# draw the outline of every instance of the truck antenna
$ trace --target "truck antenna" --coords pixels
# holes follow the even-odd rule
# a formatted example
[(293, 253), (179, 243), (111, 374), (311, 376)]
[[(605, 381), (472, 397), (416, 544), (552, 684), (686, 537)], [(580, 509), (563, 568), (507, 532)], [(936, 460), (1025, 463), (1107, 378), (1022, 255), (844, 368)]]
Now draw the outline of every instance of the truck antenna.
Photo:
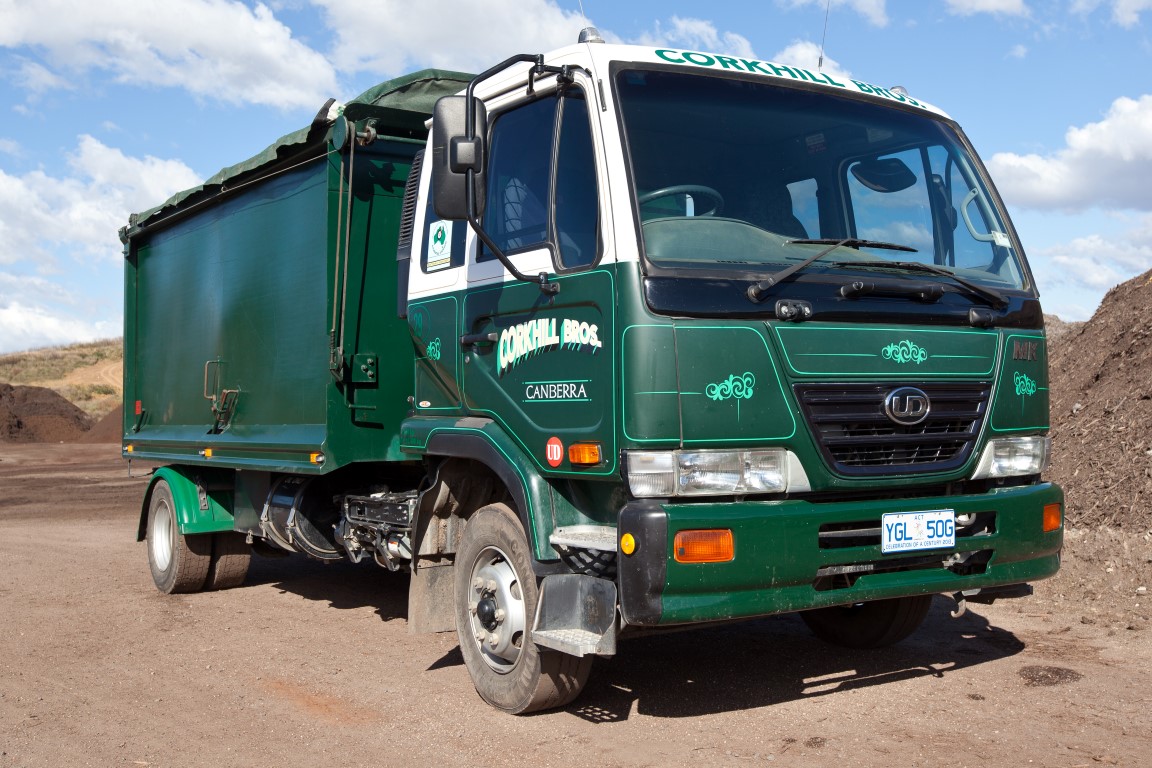
[(824, 59), (824, 51), (830, 10), (831, 0), (827, 0), (826, 7), (826, 13), (822, 38), (818, 62), (818, 72), (822, 71), (822, 67)]

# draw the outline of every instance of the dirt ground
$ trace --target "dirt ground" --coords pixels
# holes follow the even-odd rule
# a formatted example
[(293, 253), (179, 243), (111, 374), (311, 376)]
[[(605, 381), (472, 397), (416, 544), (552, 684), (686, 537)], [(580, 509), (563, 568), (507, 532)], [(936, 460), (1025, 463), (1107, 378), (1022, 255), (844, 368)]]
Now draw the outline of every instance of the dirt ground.
[(183, 596), (162, 596), (151, 583), (143, 544), (134, 542), (144, 472), (129, 479), (116, 445), (0, 444), (0, 766), (488, 766), (885, 766), (1146, 766), (1152, 763), (1152, 652), (1147, 625), (1152, 549), (1148, 535), (1097, 531), (1069, 534), (1064, 570), (1029, 599), (972, 607), (961, 619), (950, 618), (951, 601), (939, 597), (925, 626), (907, 642), (882, 651), (846, 652), (820, 644), (794, 615), (624, 642), (615, 658), (598, 662), (583, 696), (564, 710), (523, 717), (507, 716), (485, 705), (473, 691), (453, 635), (409, 635), (404, 618), (407, 580), (369, 564), (324, 566), (299, 557), (255, 561), (242, 588)]

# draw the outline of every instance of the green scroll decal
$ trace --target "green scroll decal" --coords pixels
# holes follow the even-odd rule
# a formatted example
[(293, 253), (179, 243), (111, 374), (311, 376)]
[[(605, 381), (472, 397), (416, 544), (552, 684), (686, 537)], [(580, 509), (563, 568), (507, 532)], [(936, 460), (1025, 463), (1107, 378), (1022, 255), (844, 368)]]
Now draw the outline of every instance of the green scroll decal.
[(440, 360), (441, 356), (441, 342), (439, 336), (435, 339), (427, 344), (427, 356), (433, 360)]
[(901, 365), (912, 362), (920, 364), (927, 360), (929, 356), (926, 350), (910, 340), (904, 340), (897, 343), (890, 343), (882, 349), (882, 355), (885, 359), (892, 360)]
[(730, 375), (727, 380), (721, 382), (708, 384), (704, 393), (713, 400), (718, 401), (736, 398), (751, 399), (754, 394), (755, 376), (750, 372), (745, 372), (742, 376)]
[(1015, 372), (1013, 377), (1016, 394), (1020, 396), (1031, 396), (1036, 394), (1037, 390), (1037, 382), (1022, 372)]

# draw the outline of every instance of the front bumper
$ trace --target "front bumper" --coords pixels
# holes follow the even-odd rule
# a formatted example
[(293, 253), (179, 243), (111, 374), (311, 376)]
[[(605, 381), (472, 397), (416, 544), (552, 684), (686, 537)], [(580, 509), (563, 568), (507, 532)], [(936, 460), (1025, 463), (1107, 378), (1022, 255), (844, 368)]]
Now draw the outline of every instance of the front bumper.
[[(1062, 489), (1048, 482), (1029, 486), (998, 489), (981, 495), (824, 503), (807, 500), (723, 502), (632, 502), (621, 511), (618, 535), (631, 533), (638, 544), (633, 554), (617, 557), (621, 613), (626, 623), (641, 626), (675, 625), (744, 618), (887, 598), (967, 590), (1033, 581), (1054, 575), (1059, 567), (1064, 528), (1043, 532), (1043, 507), (1064, 501)], [(971, 514), (984, 523), (965, 535), (958, 532), (955, 548), (883, 555), (877, 534), (872, 541), (867, 531), (878, 529), (883, 513), (919, 511), (952, 508), (958, 517)], [(676, 533), (683, 530), (731, 528), (736, 558), (724, 563), (688, 564), (676, 562), (672, 548)]]

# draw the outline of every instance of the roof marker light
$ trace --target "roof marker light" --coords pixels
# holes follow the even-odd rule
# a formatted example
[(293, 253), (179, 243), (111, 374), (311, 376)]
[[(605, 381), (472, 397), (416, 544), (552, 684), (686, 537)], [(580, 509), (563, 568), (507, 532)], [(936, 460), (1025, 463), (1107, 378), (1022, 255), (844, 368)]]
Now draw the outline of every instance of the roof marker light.
[(597, 28), (593, 26), (589, 26), (580, 31), (578, 39), (578, 43), (599, 43), (603, 44), (605, 42)]

